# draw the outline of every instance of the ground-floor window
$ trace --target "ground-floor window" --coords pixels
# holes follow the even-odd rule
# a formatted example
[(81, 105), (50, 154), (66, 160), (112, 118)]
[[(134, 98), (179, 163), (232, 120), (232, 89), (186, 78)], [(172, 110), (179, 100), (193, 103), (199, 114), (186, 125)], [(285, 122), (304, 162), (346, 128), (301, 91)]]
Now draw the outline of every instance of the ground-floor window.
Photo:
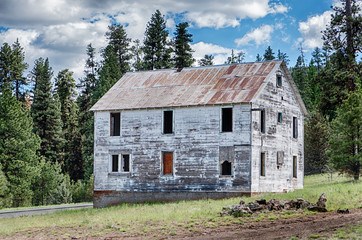
[(111, 156), (111, 172), (130, 172), (130, 154), (115, 154)]
[(232, 163), (228, 161), (224, 161), (221, 165), (221, 175), (225, 176), (229, 176), (232, 175)]
[(297, 178), (297, 156), (293, 156), (293, 178)]
[(162, 167), (163, 175), (173, 175), (173, 152), (162, 152)]
[(265, 154), (263, 151), (260, 156), (260, 176), (265, 176)]

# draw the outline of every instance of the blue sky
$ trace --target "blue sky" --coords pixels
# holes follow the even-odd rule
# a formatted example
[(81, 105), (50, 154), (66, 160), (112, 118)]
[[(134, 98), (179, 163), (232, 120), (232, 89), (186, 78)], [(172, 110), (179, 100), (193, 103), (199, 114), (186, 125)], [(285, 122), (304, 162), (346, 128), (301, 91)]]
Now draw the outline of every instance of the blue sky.
[(263, 54), (269, 44), (275, 53), (280, 50), (288, 55), (290, 59), (289, 66), (294, 66), (299, 53), (298, 48), (302, 45), (308, 62), (313, 48), (322, 46), (321, 33), (329, 22), (332, 4), (337, 4), (338, 0), (197, 0), (102, 0), (0, 0), (0, 44), (7, 42), (11, 44), (18, 38), (26, 53), (26, 60), (31, 71), (35, 59), (48, 57), (55, 75), (64, 68), (68, 68), (73, 72), (76, 79), (82, 77), (86, 56), (85, 52), (87, 44), (92, 43), (97, 51), (106, 46), (105, 33), (109, 24), (113, 21), (124, 25), (129, 37), (143, 41), (146, 24), (157, 8), (165, 15), (170, 36), (174, 33), (176, 24), (182, 21), (187, 21), (190, 25), (189, 32), (193, 34), (194, 59), (198, 60), (206, 54), (215, 55), (214, 64), (223, 64), (230, 54), (232, 49), (245, 52), (245, 61), (255, 61), (256, 54)]

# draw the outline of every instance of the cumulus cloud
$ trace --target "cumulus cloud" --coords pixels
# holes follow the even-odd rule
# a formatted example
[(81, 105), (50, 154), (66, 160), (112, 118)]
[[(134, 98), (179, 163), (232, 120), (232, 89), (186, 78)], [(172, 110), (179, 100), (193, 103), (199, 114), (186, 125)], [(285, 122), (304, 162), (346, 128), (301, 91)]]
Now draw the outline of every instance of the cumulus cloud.
[[(157, 8), (166, 16), (168, 27), (172, 29), (175, 25), (175, 20), (189, 21), (192, 27), (206, 27), (213, 28), (238, 27), (243, 19), (258, 19), (270, 14), (284, 13), (288, 11), (287, 7), (281, 4), (276, 4), (269, 0), (228, 0), (224, 1), (214, 0), (202, 0), (198, 1), (190, 0), (177, 1), (173, 0), (156, 0), (152, 1), (146, 0), (56, 0), (0, 0), (0, 25), (3, 30), (0, 34), (0, 44), (7, 42), (12, 43), (18, 38), (26, 53), (26, 60), (31, 68), (35, 59), (39, 57), (49, 57), (50, 63), (54, 65), (53, 69), (55, 73), (66, 67), (75, 72), (74, 77), (79, 79), (83, 74), (84, 62), (86, 58), (85, 49), (90, 42), (98, 50), (106, 45), (105, 33), (109, 24), (115, 22), (124, 25), (128, 36), (133, 39), (143, 40), (146, 24)], [(215, 63), (223, 63), (232, 50), (203, 43), (193, 45), (195, 49), (195, 59), (213, 53), (209, 47), (218, 49), (222, 52), (214, 52), (215, 58)]]
[(213, 61), (215, 65), (222, 64), (226, 61), (228, 56), (230, 55), (232, 50), (221, 46), (209, 43), (206, 43), (201, 41), (192, 45), (192, 49), (195, 51), (193, 55), (194, 59), (195, 57), (196, 62), (202, 58), (206, 55), (213, 55), (214, 57), (214, 61)]
[(302, 40), (303, 44), (306, 48), (312, 49), (316, 47), (322, 47), (323, 43), (322, 36), (322, 31), (326, 29), (326, 26), (330, 23), (332, 11), (327, 11), (320, 15), (315, 16), (308, 18), (309, 19), (305, 22), (301, 22), (299, 23), (299, 27), (298, 29), (302, 36)]
[(257, 28), (246, 34), (241, 38), (240, 39), (236, 39), (235, 42), (237, 45), (238, 46), (248, 45), (252, 43), (250, 42), (253, 42), (258, 46), (262, 44), (265, 44), (270, 42), (271, 36), (274, 30), (274, 27), (271, 25), (264, 25), (258, 28)]

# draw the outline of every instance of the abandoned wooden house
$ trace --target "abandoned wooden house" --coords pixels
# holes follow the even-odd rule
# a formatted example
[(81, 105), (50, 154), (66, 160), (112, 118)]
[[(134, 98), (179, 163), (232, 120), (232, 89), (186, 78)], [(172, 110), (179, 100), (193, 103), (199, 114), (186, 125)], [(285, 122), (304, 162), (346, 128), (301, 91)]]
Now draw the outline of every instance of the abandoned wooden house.
[(138, 72), (131, 72), (126, 74), (93, 106), (95, 130), (94, 139), (94, 207), (100, 207), (127, 202), (166, 201), (207, 198), (220, 198), (253, 194), (263, 192), (280, 192), (303, 188), (304, 164), (303, 122), (307, 112), (305, 107), (285, 63), (281, 61), (245, 63), (240, 64)]

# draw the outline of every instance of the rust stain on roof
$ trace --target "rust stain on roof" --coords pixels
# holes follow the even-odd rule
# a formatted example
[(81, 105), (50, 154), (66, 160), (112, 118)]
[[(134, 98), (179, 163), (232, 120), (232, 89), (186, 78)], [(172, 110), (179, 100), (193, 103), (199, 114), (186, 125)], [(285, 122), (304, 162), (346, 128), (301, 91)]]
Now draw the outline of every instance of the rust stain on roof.
[(276, 69), (283, 62), (279, 61), (273, 61), (271, 62), (247, 63), (242, 64), (215, 66), (192, 68), (186, 68), (179, 71), (173, 69), (127, 73), (90, 109), (94, 111), (111, 110), (132, 109), (198, 105), (219, 104), (246, 103), (252, 101), (263, 85), (265, 81)]

